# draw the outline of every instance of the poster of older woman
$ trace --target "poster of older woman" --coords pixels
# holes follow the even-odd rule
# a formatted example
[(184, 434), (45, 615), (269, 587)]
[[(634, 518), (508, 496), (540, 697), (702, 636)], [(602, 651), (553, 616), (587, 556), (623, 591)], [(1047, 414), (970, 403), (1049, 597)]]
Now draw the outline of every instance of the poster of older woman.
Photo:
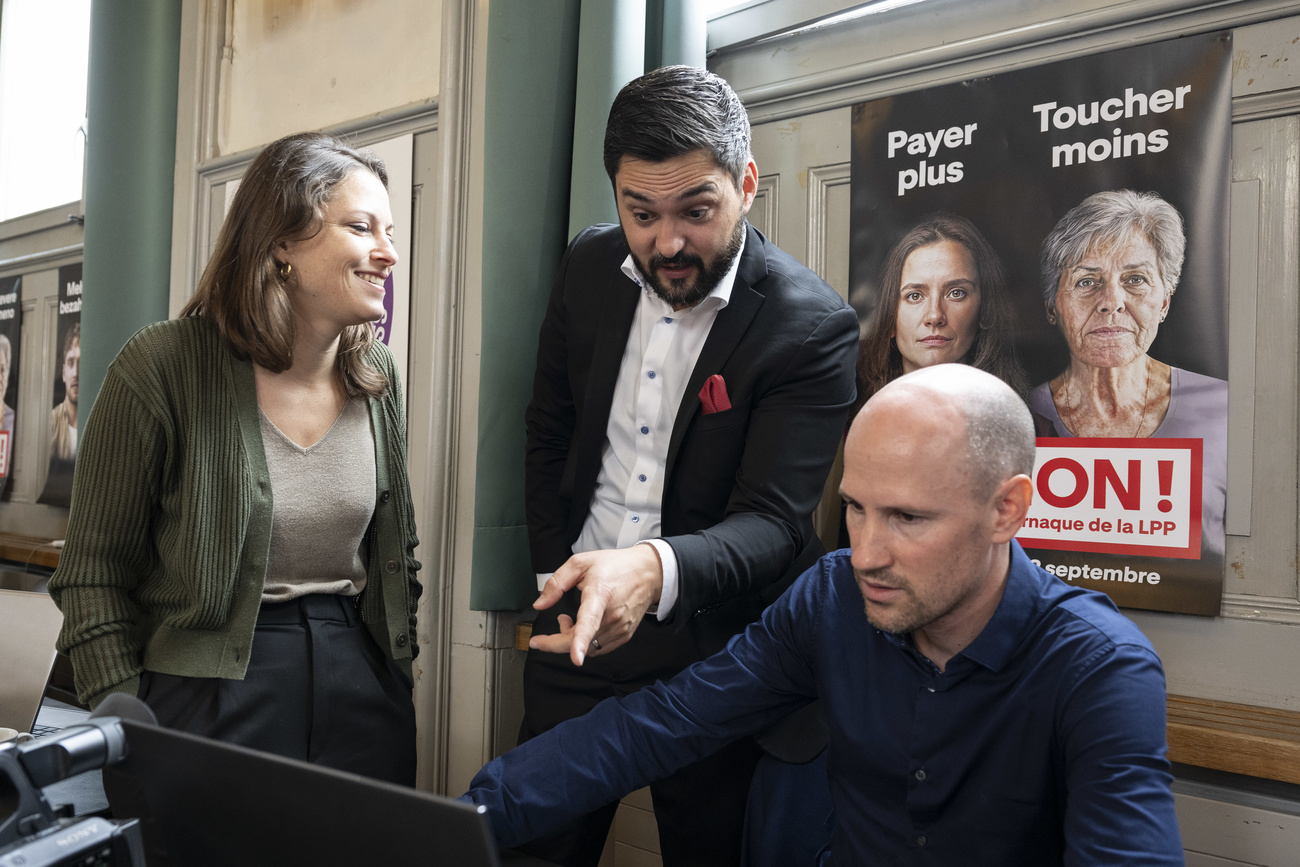
[[(1199, 614), (1220, 612), (1225, 555), (1228, 235), (1231, 35), (1211, 33), (1086, 56), (861, 103), (853, 107), (850, 300), (861, 315), (864, 337), (859, 376), (866, 391), (912, 367), (949, 359), (979, 364), (976, 340), (999, 346), (1005, 378), (1023, 390), (1039, 433), (1033, 505), (1017, 539), (1032, 559), (1066, 582), (1107, 592), (1121, 606)], [(899, 250), (913, 231), (935, 213), (951, 215), (991, 251), (929, 240), (902, 261)], [(998, 283), (973, 275), (977, 261), (1002, 263)], [(982, 332), (970, 329), (976, 301)], [(900, 263), (916, 273), (897, 280)]]
[(1169, 312), (1182, 269), (1185, 241), (1182, 218), (1176, 209), (1157, 194), (1120, 190), (1095, 193), (1065, 214), (1044, 241), (1041, 256), (1042, 286), (1047, 322), (1058, 328), (1069, 349), (1070, 364), (1058, 375), (1034, 388), (1029, 401), (1040, 437), (1195, 438), (1202, 442), (1201, 544), (1221, 553), (1224, 549), (1224, 511), (1226, 500), (1228, 382), (1166, 364), (1148, 353)]

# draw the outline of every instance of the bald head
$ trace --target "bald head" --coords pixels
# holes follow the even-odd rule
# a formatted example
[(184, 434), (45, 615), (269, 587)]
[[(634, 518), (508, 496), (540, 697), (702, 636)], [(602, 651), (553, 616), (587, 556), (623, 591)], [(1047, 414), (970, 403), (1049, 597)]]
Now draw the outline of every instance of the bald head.
[(910, 633), (919, 651), (941, 668), (979, 634), (998, 608), (1009, 572), (1012, 544), (1032, 504), (1034, 433), (1030, 413), (1019, 397), (996, 377), (964, 364), (944, 364), (925, 368), (896, 379), (876, 393), (858, 414), (847, 438), (841, 494), (845, 502), (853, 568), (864, 602), (867, 619), (876, 628), (895, 634)]
[(965, 469), (971, 483), (971, 494), (978, 499), (986, 499), (1004, 481), (1018, 474), (1031, 475), (1035, 456), (1035, 433), (1031, 415), (1024, 401), (1000, 379), (971, 366), (955, 363), (926, 367), (893, 380), (874, 395), (854, 420), (850, 435), (869, 425), (897, 423), (898, 419), (925, 420), (953, 433), (965, 446), (965, 455), (949, 453), (952, 439), (944, 436), (935, 442), (934, 459), (956, 462)]

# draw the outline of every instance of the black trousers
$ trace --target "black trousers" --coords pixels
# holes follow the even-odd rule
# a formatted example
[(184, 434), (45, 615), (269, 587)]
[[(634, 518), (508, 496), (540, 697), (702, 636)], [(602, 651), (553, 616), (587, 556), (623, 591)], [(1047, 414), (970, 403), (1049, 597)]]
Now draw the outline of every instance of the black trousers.
[(259, 613), (245, 680), (181, 677), (146, 670), (142, 677), (139, 696), (152, 709), (162, 726), (408, 786), (415, 784), (415, 718), (410, 685), (401, 669), (382, 652), (368, 632), (350, 598), (334, 595), (311, 595), (283, 603), (264, 604)]
[[(701, 657), (689, 629), (679, 630), (650, 618), (642, 622), (629, 643), (606, 655), (587, 658), (581, 668), (573, 665), (567, 655), (530, 651), (524, 668), (525, 717), (521, 730), (521, 742), (588, 711), (605, 698), (625, 696), (658, 680), (667, 680)], [(753, 771), (762, 752), (750, 738), (745, 738), (651, 786), (664, 867), (725, 867), (739, 864), (746, 803)], [(522, 851), (568, 867), (593, 867), (598, 863), (618, 804), (614, 801), (557, 834), (520, 847)], [(558, 613), (574, 614), (573, 601), (567, 598), (538, 616), (533, 634), (558, 633)]]

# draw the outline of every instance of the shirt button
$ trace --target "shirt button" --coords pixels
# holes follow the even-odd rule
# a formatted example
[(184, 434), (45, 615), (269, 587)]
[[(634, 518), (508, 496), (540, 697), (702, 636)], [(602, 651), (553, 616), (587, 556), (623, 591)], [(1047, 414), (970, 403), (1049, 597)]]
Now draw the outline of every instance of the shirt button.
[(647, 374), (649, 379), (655, 379), (656, 375), (655, 371), (651, 370)]
[(926, 778), (926, 773), (923, 769), (919, 769), (915, 771), (914, 777), (918, 781), (924, 781)]
[(916, 838), (916, 842), (919, 847), (925, 847), (927, 844), (927, 839), (925, 835), (920, 835)]
[(664, 316), (666, 317), (663, 317), (665, 323), (670, 324), (674, 321), (672, 318), (668, 316)]
[(631, 518), (631, 522), (635, 524), (635, 523), (639, 523), (639, 516), (633, 515)]
[(644, 482), (647, 480), (647, 476), (644, 474), (640, 474), (638, 477), (639, 481)]
[(396, 643), (398, 647), (405, 647), (408, 643), (409, 638), (407, 634), (403, 633), (396, 636)]
[(388, 574), (394, 574), (398, 572), (399, 566), (396, 560), (388, 560), (385, 564), (385, 569)]
[(649, 433), (649, 427), (647, 426), (643, 426), (640, 428), (640, 432), (644, 435)]
[(389, 491), (384, 491), (380, 496), (380, 503), (386, 503), (390, 500), (390, 496), (391, 496)]

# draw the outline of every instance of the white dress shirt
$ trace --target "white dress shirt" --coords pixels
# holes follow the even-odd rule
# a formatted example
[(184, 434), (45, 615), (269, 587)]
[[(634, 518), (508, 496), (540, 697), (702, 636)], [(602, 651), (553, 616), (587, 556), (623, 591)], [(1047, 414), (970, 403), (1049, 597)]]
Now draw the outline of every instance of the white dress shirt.
[[(657, 609), (658, 620), (667, 619), (678, 597), (678, 562), (670, 545), (660, 539), (667, 453), (675, 420), (689, 380), (718, 312), (729, 303), (743, 247), (718, 285), (698, 305), (677, 312), (654, 292), (629, 255), (621, 269), (641, 290), (617, 379), (608, 420), (602, 463), (589, 513), (573, 549), (574, 553), (623, 548), (642, 542), (655, 546), (662, 564), (663, 586)], [(539, 591), (550, 575), (538, 574)]]

